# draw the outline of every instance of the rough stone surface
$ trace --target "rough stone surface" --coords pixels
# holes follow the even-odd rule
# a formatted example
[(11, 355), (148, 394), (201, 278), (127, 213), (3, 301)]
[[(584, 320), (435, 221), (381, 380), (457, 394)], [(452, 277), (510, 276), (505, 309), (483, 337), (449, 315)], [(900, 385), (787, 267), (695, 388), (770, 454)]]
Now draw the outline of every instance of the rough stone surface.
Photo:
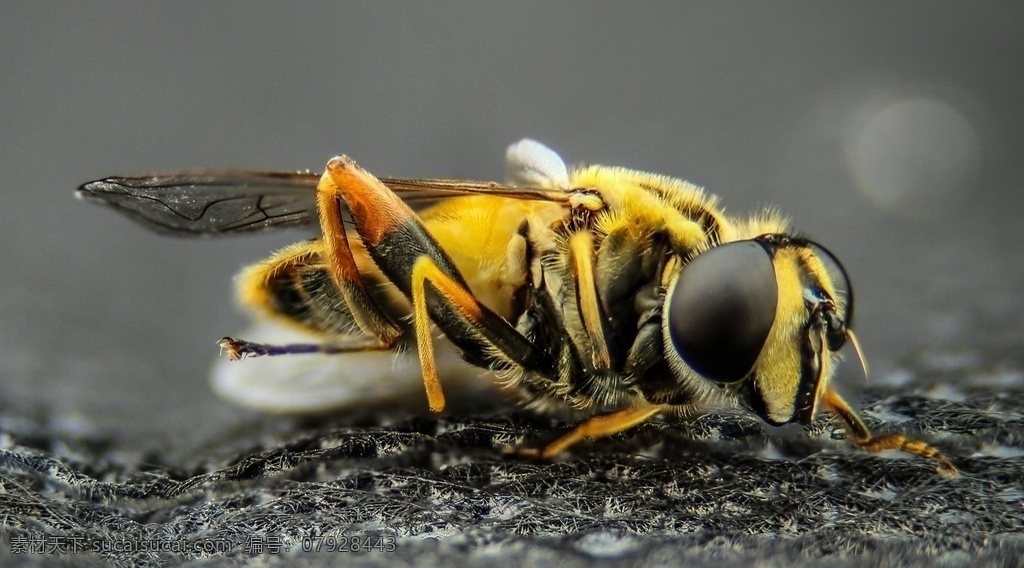
[[(45, 412), (0, 408), (0, 508), (5, 516), (4, 555), (45, 563), (151, 565), (172, 562), (321, 566), (344, 560), (368, 566), (414, 566), (459, 562), (513, 566), (552, 564), (582, 566), (597, 562), (648, 565), (856, 565), (905, 566), (1009, 565), (1024, 556), (1024, 389), (1020, 361), (998, 359), (1001, 348), (989, 353), (944, 358), (933, 355), (905, 373), (900, 385), (875, 385), (862, 395), (863, 414), (871, 428), (917, 434), (941, 447), (961, 471), (956, 478), (937, 473), (935, 463), (896, 453), (871, 454), (852, 449), (826, 417), (803, 429), (768, 434), (759, 422), (740, 412), (715, 411), (688, 422), (653, 422), (607, 440), (583, 446), (550, 465), (501, 458), (498, 451), (503, 445), (552, 436), (567, 425), (499, 406), (437, 418), (373, 411), (325, 421), (267, 419), (203, 447), (129, 454), (110, 441), (76, 433), (78, 426), (48, 421)], [(25, 552), (39, 545), (79, 549), (79, 555)], [(975, 377), (974, 386), (962, 388), (964, 375)]]

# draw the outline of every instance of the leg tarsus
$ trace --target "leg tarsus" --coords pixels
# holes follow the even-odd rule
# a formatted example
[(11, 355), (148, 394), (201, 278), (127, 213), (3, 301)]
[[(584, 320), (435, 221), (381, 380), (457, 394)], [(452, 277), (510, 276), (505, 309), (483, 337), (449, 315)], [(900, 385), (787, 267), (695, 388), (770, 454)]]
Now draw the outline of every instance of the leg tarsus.
[(938, 449), (922, 441), (910, 439), (900, 434), (873, 435), (849, 404), (837, 393), (831, 389), (826, 391), (821, 400), (844, 424), (852, 442), (858, 447), (865, 450), (875, 452), (889, 450), (899, 450), (930, 459), (939, 463), (940, 470), (951, 475), (957, 475), (957, 470), (942, 454)]
[(897, 450), (921, 456), (939, 462), (940, 470), (953, 476), (958, 473), (956, 469), (941, 453), (938, 449), (922, 441), (910, 439), (901, 434), (885, 434), (883, 435), (873, 435), (865, 440), (853, 441), (858, 447), (868, 451), (876, 452), (888, 450)]
[(394, 342), (390, 345), (373, 338), (361, 338), (346, 343), (324, 344), (291, 344), (279, 345), (258, 343), (231, 337), (224, 337), (217, 343), (221, 350), (227, 353), (230, 360), (240, 360), (249, 357), (274, 356), (298, 354), (336, 354), (365, 351), (389, 350)]

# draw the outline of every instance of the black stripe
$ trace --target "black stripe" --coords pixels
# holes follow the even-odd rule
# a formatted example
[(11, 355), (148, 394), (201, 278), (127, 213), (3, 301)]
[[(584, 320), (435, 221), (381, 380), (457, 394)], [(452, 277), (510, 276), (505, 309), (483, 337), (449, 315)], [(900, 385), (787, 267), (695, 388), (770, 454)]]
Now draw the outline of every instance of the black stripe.
[[(716, 243), (720, 241), (720, 225), (708, 206), (699, 207), (694, 204), (693, 205), (677, 209), (683, 216), (697, 223), (708, 238), (710, 242)], [(639, 183), (639, 187), (664, 199), (666, 192), (659, 188), (645, 183)]]
[(814, 397), (822, 374), (822, 361), (823, 339), (819, 330), (811, 321), (803, 328), (806, 334), (804, 339), (801, 343), (801, 365), (800, 378), (794, 401), (794, 415), (801, 424), (809, 424), (812, 418), (815, 405)]

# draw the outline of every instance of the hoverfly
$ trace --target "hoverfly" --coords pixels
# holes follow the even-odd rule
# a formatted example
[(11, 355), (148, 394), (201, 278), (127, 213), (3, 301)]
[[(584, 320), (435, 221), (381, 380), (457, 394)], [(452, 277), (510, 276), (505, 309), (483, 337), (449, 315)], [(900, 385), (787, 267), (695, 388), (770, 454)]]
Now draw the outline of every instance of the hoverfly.
[(232, 359), (290, 354), (392, 352), (414, 343), (430, 409), (440, 413), (446, 404), (436, 363), (433, 329), (438, 329), (468, 363), (494, 371), (501, 385), (533, 410), (570, 409), (583, 418), (575, 428), (548, 444), (509, 450), (518, 456), (550, 458), (582, 440), (611, 436), (661, 414), (689, 415), (715, 405), (741, 406), (771, 425), (808, 424), (820, 408), (839, 418), (856, 446), (871, 451), (897, 449), (933, 459), (948, 473), (956, 470), (934, 447), (898, 434), (873, 435), (854, 410), (829, 384), (845, 342), (857, 343), (851, 328), (854, 307), (850, 281), (840, 262), (824, 246), (791, 232), (787, 221), (771, 209), (745, 219), (726, 216), (715, 197), (682, 180), (615, 167), (591, 166), (569, 171), (556, 152), (528, 138), (508, 147), (508, 184), (457, 180), (377, 178), (343, 155), (329, 161), (324, 174), (199, 171), (101, 179), (80, 186), (78, 196), (113, 206), (153, 230), (192, 235), (231, 234), (319, 223), (321, 237), (291, 245), (240, 274), (238, 289), (241, 302), (255, 311), (318, 336), (323, 343), (268, 344), (227, 337), (219, 343)]

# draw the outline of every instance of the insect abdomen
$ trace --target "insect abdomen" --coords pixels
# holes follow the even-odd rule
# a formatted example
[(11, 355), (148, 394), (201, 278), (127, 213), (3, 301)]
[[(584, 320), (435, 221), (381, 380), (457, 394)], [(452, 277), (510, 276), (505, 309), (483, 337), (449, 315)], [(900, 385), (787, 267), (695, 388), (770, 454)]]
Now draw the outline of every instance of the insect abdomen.
[[(324, 337), (334, 337), (361, 334), (348, 305), (332, 280), (327, 264), (321, 255), (323, 249), (321, 241), (315, 239), (285, 247), (266, 260), (246, 268), (238, 277), (238, 296), (241, 303), (277, 320)], [(408, 308), (392, 285), (384, 281), (366, 258), (359, 267), (368, 291), (378, 305), (396, 321), (409, 312)]]

